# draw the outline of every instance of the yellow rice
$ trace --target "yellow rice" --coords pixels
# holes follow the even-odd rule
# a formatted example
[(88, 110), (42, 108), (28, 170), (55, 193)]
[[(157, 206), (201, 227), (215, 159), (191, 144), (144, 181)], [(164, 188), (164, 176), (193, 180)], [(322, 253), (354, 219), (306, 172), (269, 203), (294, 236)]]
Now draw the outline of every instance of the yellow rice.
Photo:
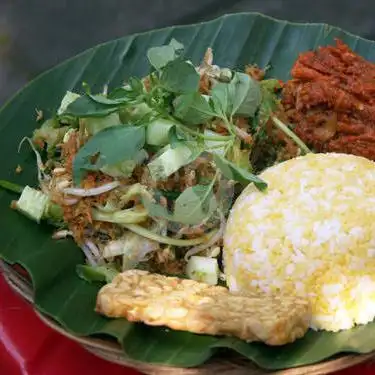
[(333, 154), (310, 154), (287, 161), (266, 170), (261, 176), (270, 185), (265, 193), (257, 191), (253, 185), (249, 185), (237, 200), (231, 212), (224, 238), (224, 257), (225, 271), (229, 288), (234, 291), (256, 289), (267, 291), (285, 290), (293, 294), (304, 294), (311, 302), (313, 316), (310, 328), (334, 331), (351, 328), (356, 324), (366, 324), (375, 318), (375, 163), (364, 158), (351, 155)]

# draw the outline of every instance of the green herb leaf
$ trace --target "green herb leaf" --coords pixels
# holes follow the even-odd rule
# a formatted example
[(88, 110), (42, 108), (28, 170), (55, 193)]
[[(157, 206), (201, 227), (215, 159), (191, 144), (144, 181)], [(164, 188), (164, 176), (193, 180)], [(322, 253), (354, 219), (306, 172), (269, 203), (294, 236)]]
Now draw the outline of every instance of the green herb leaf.
[(169, 44), (171, 46), (175, 49), (176, 52), (180, 52), (181, 53), (184, 49), (184, 45), (177, 40), (173, 38), (172, 38)]
[(80, 117), (103, 117), (108, 115), (114, 112), (118, 111), (120, 105), (116, 102), (111, 104), (106, 103), (102, 103), (109, 100), (103, 97), (99, 99), (95, 96), (95, 101), (91, 95), (86, 95), (78, 98), (68, 105), (66, 111), (62, 114), (64, 115)]
[(260, 86), (258, 82), (246, 74), (242, 73), (236, 73), (235, 78), (239, 81), (237, 82), (236, 97), (233, 106), (232, 114), (236, 113), (238, 115), (249, 117), (253, 117), (258, 109), (260, 105), (262, 100), (262, 96)]
[(167, 208), (155, 202), (150, 198), (146, 196), (142, 196), (141, 198), (143, 206), (145, 207), (148, 212), (149, 215), (153, 217), (163, 218), (169, 220), (173, 221), (173, 214), (169, 212)]
[(187, 225), (192, 225), (201, 223), (205, 219), (209, 217), (214, 212), (217, 207), (216, 199), (212, 191), (212, 186), (198, 185), (187, 189), (182, 193), (173, 192), (173, 195), (169, 192), (163, 192), (163, 195), (171, 199), (176, 199), (174, 213), (170, 212), (166, 207), (152, 201), (149, 197), (143, 196), (142, 199), (142, 203), (148, 212), (150, 216), (161, 218), (174, 222)]
[(181, 143), (186, 141), (186, 137), (183, 134), (177, 127), (178, 126), (174, 126), (170, 128), (168, 134), (168, 140), (171, 148), (174, 149), (180, 145)]
[(170, 62), (176, 59), (183, 50), (184, 46), (176, 40), (172, 39), (169, 45), (160, 46), (158, 47), (153, 47), (148, 50), (147, 55), (148, 59), (150, 63), (155, 69), (159, 70), (165, 66)]
[[(125, 160), (132, 160), (144, 146), (145, 142), (145, 131), (144, 127), (138, 127), (126, 125), (121, 125), (113, 127), (107, 128), (101, 131), (89, 139), (87, 143), (80, 149), (75, 158), (73, 164), (73, 178), (76, 185), (80, 183), (84, 173), (87, 170), (99, 170), (106, 165), (113, 165)], [(93, 157), (95, 157), (96, 161), (92, 161)]]
[(107, 266), (95, 266), (81, 265), (77, 265), (76, 270), (79, 277), (90, 283), (95, 282), (110, 283), (113, 279), (119, 272), (115, 268)]
[(213, 184), (208, 185), (197, 185), (185, 189), (177, 199), (174, 208), (174, 221), (190, 225), (195, 225), (200, 223), (207, 218), (210, 217), (217, 207), (217, 202), (212, 190)]
[(124, 97), (125, 98), (134, 99), (139, 96), (139, 93), (133, 91), (130, 85), (128, 85), (124, 87), (119, 87), (108, 93), (107, 98), (107, 99), (116, 101), (121, 102), (122, 100), (125, 101)]
[(228, 83), (229, 89), (230, 94), (231, 92), (230, 103), (230, 114), (232, 115), (237, 112), (237, 111), (243, 103), (247, 97), (249, 93), (250, 87), (250, 78), (247, 74), (241, 73), (236, 72), (230, 83)]
[(136, 166), (141, 164), (146, 161), (148, 157), (148, 153), (143, 149), (136, 154), (132, 160), (125, 160), (119, 163), (111, 165), (107, 165), (103, 166), (100, 170), (104, 173), (115, 178), (122, 177), (127, 178), (131, 176)]
[(211, 92), (213, 105), (218, 114), (220, 114), (220, 117), (231, 116), (236, 112), (247, 96), (250, 86), (250, 78), (246, 74), (240, 73), (235, 73), (233, 79), (229, 83), (225, 83), (221, 82), (216, 84), (213, 88)]
[(231, 116), (237, 113), (243, 115), (250, 117), (254, 116), (261, 102), (261, 92), (258, 83), (250, 78), (247, 74), (237, 72), (229, 83), (225, 83), (221, 82), (216, 84), (213, 88), (211, 93), (213, 106), (215, 110), (221, 116), (219, 117)]
[(128, 82), (128, 86), (130, 87), (132, 94), (132, 95), (136, 95), (138, 96), (144, 94), (145, 90), (145, 87), (141, 79), (137, 77), (130, 77)]
[(185, 123), (191, 125), (195, 125), (202, 124), (208, 121), (214, 117), (215, 113), (212, 109), (208, 101), (202, 95), (197, 92), (192, 92), (194, 93), (190, 93), (178, 96), (173, 103), (174, 107), (174, 116), (176, 117)]
[(264, 191), (267, 187), (267, 183), (262, 180), (258, 177), (246, 170), (237, 166), (223, 157), (217, 154), (213, 154), (214, 160), (216, 165), (227, 179), (236, 181), (242, 184), (246, 184), (253, 183), (259, 190)]
[(230, 86), (226, 83), (218, 82), (220, 83), (215, 84), (211, 91), (211, 102), (214, 109), (218, 117), (225, 118), (231, 111), (229, 107), (230, 100), (229, 96), (230, 96), (229, 90)]
[(126, 96), (119, 98), (115, 99), (113, 98), (109, 98), (103, 95), (90, 95), (92, 94), (88, 95), (93, 101), (99, 104), (101, 104), (109, 106), (118, 106), (118, 105), (129, 101), (129, 98), (125, 97)]
[(261, 94), (259, 85), (256, 81), (252, 79), (246, 74), (237, 72), (234, 75), (232, 80), (228, 83), (219, 82), (213, 88), (211, 93), (212, 95), (212, 104), (217, 114), (221, 117), (231, 116), (235, 114), (244, 115), (244, 116), (253, 117), (259, 107), (261, 100)]
[(193, 65), (187, 62), (180, 59), (177, 59), (170, 62), (163, 68), (160, 79), (160, 84), (167, 90), (174, 93), (185, 93), (194, 92), (198, 90), (199, 80), (199, 76), (195, 69)]

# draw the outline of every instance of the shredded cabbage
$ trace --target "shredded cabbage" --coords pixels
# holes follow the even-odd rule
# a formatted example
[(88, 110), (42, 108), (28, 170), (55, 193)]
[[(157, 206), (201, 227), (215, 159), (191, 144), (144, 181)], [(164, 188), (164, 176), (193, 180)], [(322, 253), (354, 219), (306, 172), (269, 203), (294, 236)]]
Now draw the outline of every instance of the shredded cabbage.
[(121, 238), (110, 242), (104, 247), (103, 256), (106, 259), (118, 256), (123, 256), (123, 270), (131, 269), (135, 267), (139, 262), (143, 261), (150, 252), (158, 250), (160, 247), (159, 243), (140, 236), (131, 232), (129, 232)]

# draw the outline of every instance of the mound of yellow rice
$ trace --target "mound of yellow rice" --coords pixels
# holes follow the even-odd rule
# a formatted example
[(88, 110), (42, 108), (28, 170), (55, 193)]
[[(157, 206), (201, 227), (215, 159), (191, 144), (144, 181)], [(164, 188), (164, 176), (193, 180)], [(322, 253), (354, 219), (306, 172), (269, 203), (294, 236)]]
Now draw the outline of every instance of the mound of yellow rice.
[(244, 291), (256, 288), (266, 292), (282, 290), (294, 294), (303, 294), (311, 301), (312, 313), (311, 328), (335, 331), (352, 328), (355, 324), (366, 324), (375, 318), (375, 163), (364, 158), (351, 155), (333, 154), (310, 154), (284, 162), (268, 169), (260, 176), (269, 184), (268, 191), (261, 193), (251, 185), (246, 188), (236, 202), (230, 214), (224, 240), (224, 256), (225, 272), (230, 291)]

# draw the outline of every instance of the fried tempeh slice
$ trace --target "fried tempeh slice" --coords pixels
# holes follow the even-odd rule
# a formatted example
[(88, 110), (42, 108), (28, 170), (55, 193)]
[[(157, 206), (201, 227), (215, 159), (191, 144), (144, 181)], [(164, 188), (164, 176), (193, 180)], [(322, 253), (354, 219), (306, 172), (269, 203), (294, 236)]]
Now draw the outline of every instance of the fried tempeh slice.
[(310, 318), (310, 310), (308, 302), (304, 298), (281, 295), (269, 295), (257, 293), (241, 294), (235, 294), (228, 291), (225, 287), (208, 285), (191, 280), (168, 277), (139, 270), (130, 270), (117, 275), (112, 282), (104, 286), (99, 292), (97, 299), (96, 311), (109, 317), (123, 317), (130, 321), (142, 322), (148, 325), (157, 326), (165, 326), (175, 330), (182, 330), (200, 334), (234, 336), (250, 342), (255, 341), (261, 341), (271, 345), (281, 345), (292, 342), (304, 335), (308, 329)]

